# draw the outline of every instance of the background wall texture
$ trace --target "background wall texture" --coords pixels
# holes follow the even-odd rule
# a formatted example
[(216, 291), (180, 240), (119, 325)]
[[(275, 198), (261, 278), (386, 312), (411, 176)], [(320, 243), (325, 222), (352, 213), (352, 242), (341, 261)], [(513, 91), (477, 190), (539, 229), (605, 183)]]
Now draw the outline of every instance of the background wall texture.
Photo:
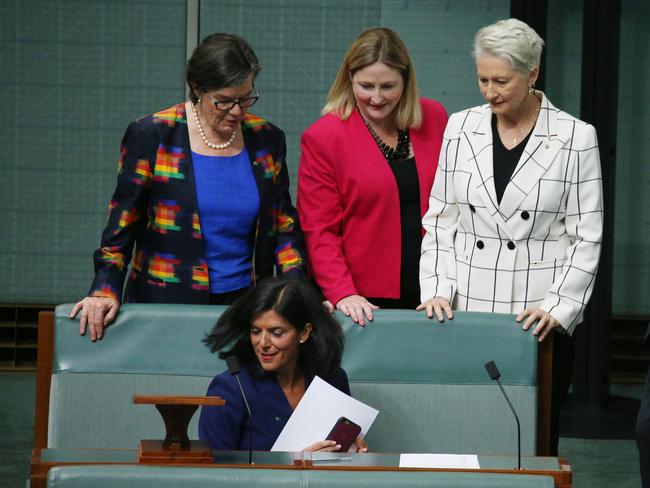
[[(295, 195), (300, 133), (319, 116), (328, 90), (349, 45), (362, 30), (377, 25), (393, 28), (404, 38), (413, 58), (422, 95), (440, 100), (450, 113), (482, 102), (476, 83), (471, 51), (473, 35), (481, 26), (509, 16), (509, 0), (309, 0), (200, 0), (198, 15), (188, 19), (186, 0), (6, 0), (0, 3), (0, 104), (2, 108), (0, 168), (0, 304), (52, 304), (76, 300), (86, 294), (92, 275), (92, 251), (97, 247), (115, 182), (119, 143), (129, 121), (185, 99), (186, 25), (197, 25), (200, 38), (217, 31), (236, 32), (250, 41), (264, 67), (256, 85), (262, 97), (254, 111), (286, 130), (289, 168)], [(647, 85), (650, 72), (650, 5), (640, 0), (622, 0), (620, 67), (619, 112), (613, 314), (650, 316), (650, 245), (647, 238), (650, 228), (650, 144), (645, 136), (649, 122)], [(555, 105), (579, 117), (582, 2), (550, 0), (546, 56), (546, 92)]]

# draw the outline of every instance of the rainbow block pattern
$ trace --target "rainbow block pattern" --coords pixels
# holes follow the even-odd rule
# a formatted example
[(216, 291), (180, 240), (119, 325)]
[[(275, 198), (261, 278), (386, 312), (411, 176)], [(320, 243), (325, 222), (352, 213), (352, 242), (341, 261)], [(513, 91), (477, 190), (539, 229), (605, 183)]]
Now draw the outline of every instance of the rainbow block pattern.
[(92, 292), (91, 296), (96, 297), (106, 297), (111, 298), (119, 302), (120, 298), (117, 290), (116, 290), (109, 285), (105, 284), (98, 290)]
[(118, 233), (123, 229), (127, 227), (137, 221), (139, 217), (138, 209), (135, 206), (130, 209), (122, 211), (120, 217), (118, 224), (118, 228), (114, 229), (114, 234)]
[(152, 117), (154, 123), (161, 123), (167, 125), (168, 127), (172, 127), (178, 123), (188, 123), (185, 116), (184, 109), (181, 111), (177, 105), (167, 109), (154, 113)]
[(181, 261), (173, 255), (169, 254), (163, 254), (155, 253), (153, 257), (150, 259), (149, 266), (149, 275), (150, 277), (161, 281), (157, 282), (149, 279), (150, 283), (156, 284), (163, 287), (165, 283), (178, 283), (181, 281), (175, 272), (175, 267), (179, 265)]
[(179, 179), (185, 179), (185, 175), (180, 171), (179, 164), (185, 158), (185, 154), (182, 148), (170, 147), (169, 148), (162, 144), (160, 144), (158, 148), (153, 178), (155, 181), (168, 182), (170, 178)]
[(294, 219), (288, 215), (284, 212), (277, 208), (272, 208), (271, 213), (273, 220), (273, 227), (269, 233), (272, 236), (277, 234), (277, 232), (291, 232), (294, 228)]
[(181, 209), (180, 205), (176, 201), (166, 200), (158, 200), (154, 206), (154, 219), (152, 225), (152, 229), (165, 235), (169, 230), (180, 231), (181, 227), (176, 222), (177, 215)]
[(150, 183), (152, 176), (148, 160), (144, 159), (139, 159), (136, 163), (134, 174), (132, 178), (132, 182), (138, 185), (147, 185)]
[(110, 247), (102, 247), (101, 249), (100, 258), (102, 262), (114, 266), (119, 270), (123, 270), (125, 266), (124, 257), (123, 253), (120, 251), (120, 247), (116, 246), (112, 246)]
[(256, 153), (254, 164), (263, 167), (263, 179), (271, 179), (275, 182), (278, 175), (280, 171), (281, 163), (276, 163), (268, 150), (265, 149)]
[(192, 218), (192, 237), (199, 239), (201, 239), (202, 235), (200, 225), (199, 216), (197, 212), (194, 212)]
[(276, 249), (276, 252), (278, 264), (284, 273), (285, 272), (295, 267), (303, 264), (302, 258), (299, 254), (291, 245), (288, 243)]
[(253, 114), (247, 113), (244, 120), (245, 125), (254, 130), (259, 132), (259, 131), (263, 130), (268, 123), (266, 120)]
[(209, 278), (208, 271), (207, 262), (201, 260), (201, 264), (192, 267), (192, 283), (191, 287), (196, 290), (209, 290)]

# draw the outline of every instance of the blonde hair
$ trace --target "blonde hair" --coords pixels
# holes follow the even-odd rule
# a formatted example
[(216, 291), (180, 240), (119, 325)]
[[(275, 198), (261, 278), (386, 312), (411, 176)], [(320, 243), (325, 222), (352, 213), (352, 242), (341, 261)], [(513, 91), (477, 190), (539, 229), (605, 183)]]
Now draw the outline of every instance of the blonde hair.
[(377, 27), (365, 31), (356, 39), (347, 52), (340, 67), (337, 75), (329, 91), (326, 104), (322, 110), (322, 114), (334, 113), (344, 120), (348, 119), (356, 106), (351, 79), (356, 72), (375, 63), (380, 62), (398, 71), (402, 76), (404, 83), (404, 91), (394, 111), (396, 126), (401, 130), (408, 128), (418, 128), (422, 121), (422, 115), (419, 99), (419, 93), (413, 64), (405, 44), (395, 32), (387, 28)]

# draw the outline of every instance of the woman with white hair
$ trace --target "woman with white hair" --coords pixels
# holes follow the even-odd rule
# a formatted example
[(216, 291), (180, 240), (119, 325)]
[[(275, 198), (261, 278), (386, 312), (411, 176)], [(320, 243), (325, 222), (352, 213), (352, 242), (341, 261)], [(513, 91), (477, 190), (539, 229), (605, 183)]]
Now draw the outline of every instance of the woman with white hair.
[(600, 164), (595, 128), (556, 108), (543, 93), (534, 89), (544, 42), (532, 28), (517, 19), (509, 19), (481, 28), (474, 37), (474, 51), (479, 89), (487, 104), (452, 114), (445, 131), (439, 163), (423, 225), (425, 229), (420, 266), (421, 305), (417, 308), (441, 320), (454, 317), (452, 310), (486, 311), (517, 314), (515, 320), (542, 341), (555, 330), (554, 379), (551, 426), (551, 452), (557, 449), (557, 415), (570, 383), (573, 349), (570, 336), (580, 322), (594, 284), (600, 252), (602, 229), (602, 196)]

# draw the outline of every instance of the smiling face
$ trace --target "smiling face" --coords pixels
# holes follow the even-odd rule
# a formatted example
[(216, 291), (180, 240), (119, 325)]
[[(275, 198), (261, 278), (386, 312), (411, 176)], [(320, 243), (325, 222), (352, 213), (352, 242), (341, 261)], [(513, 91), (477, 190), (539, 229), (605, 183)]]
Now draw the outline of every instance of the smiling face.
[(351, 78), (354, 97), (357, 105), (366, 118), (377, 125), (381, 125), (391, 118), (397, 105), (401, 99), (404, 89), (404, 80), (399, 71), (380, 62), (376, 62), (355, 72)]
[(198, 109), (203, 121), (215, 131), (220, 138), (227, 140), (240, 124), (248, 110), (241, 108), (240, 104), (236, 104), (229, 110), (221, 110), (216, 107), (214, 101), (221, 101), (240, 100), (255, 95), (253, 84), (253, 76), (251, 75), (240, 85), (219, 89), (196, 93), (200, 98)]
[(266, 372), (273, 372), (279, 375), (292, 375), (296, 368), (299, 354), (300, 341), (307, 341), (312, 328), (311, 324), (306, 324), (305, 328), (300, 332), (289, 322), (272, 310), (268, 310), (256, 317), (251, 326), (250, 331), (251, 344), (261, 366)]
[(518, 71), (514, 70), (508, 61), (498, 57), (489, 55), (481, 55), (476, 60), (478, 83), (481, 93), (493, 112), (498, 115), (508, 117), (515, 117), (527, 108), (525, 101), (529, 94), (529, 88), (537, 78), (538, 68), (534, 68), (528, 76)]

